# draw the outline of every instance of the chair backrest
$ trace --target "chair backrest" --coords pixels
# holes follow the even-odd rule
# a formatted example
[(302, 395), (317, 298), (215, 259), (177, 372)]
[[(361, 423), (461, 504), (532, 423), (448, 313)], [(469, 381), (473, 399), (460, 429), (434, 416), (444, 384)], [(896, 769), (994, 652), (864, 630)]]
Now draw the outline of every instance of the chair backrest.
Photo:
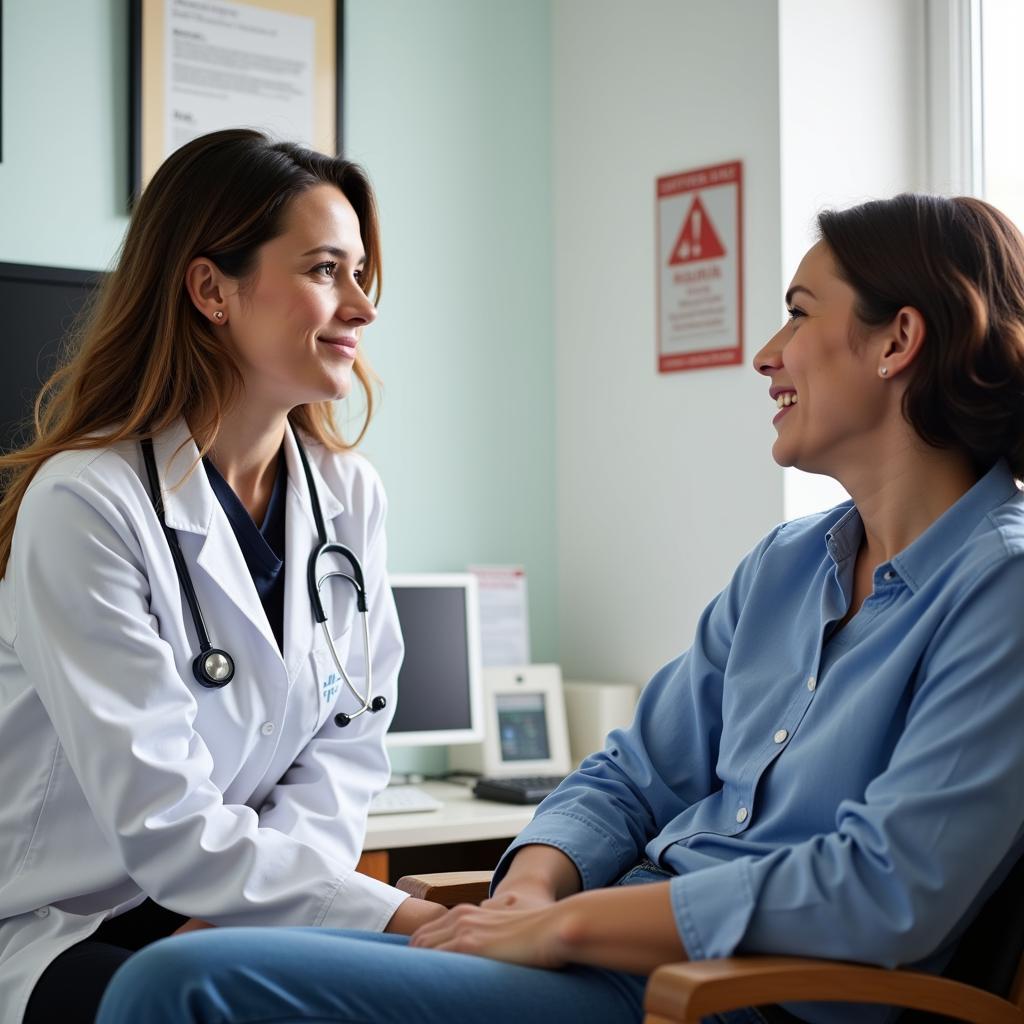
[[(943, 972), (944, 977), (980, 988), (1006, 999), (1024, 1009), (1024, 880), (1024, 857), (1016, 864), (1001, 884), (992, 894), (962, 936), (952, 959)], [(909, 1009), (898, 1016), (899, 1024), (948, 1024), (949, 1017)]]
[(979, 987), (1007, 999), (1024, 1009), (1022, 988), (1024, 959), (1024, 857), (1016, 863), (1005, 879), (988, 900), (964, 934), (950, 963), (943, 973), (945, 977)]

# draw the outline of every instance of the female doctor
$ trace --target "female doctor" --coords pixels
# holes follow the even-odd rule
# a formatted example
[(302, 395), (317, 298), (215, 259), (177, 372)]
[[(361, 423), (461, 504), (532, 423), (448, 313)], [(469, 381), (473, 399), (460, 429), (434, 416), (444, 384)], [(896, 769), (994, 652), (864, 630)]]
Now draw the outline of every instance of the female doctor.
[(0, 460), (7, 488), (0, 508), (0, 735), (4, 800), (0, 805), (0, 1003), (5, 1021), (90, 1022), (109, 977), (134, 951), (162, 936), (207, 925), (307, 925), (409, 933), (441, 911), (356, 872), (370, 799), (388, 780), (384, 745), (403, 646), (385, 572), (385, 497), (376, 472), (342, 440), (332, 418), (332, 401), (347, 396), (355, 375), (372, 403), (360, 338), (374, 317), (381, 258), (373, 193), (357, 165), (233, 129), (202, 137), (176, 152), (157, 172), (136, 206), (120, 256), (64, 368), (43, 388), (34, 441)]

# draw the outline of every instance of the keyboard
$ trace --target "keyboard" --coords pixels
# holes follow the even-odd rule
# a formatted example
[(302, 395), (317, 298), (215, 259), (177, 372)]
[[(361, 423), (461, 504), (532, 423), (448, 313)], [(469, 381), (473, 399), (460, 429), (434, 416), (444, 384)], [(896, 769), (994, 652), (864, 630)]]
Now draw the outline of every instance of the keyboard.
[(540, 802), (554, 790), (563, 780), (564, 776), (524, 776), (505, 778), (482, 778), (477, 781), (473, 790), (474, 796), (483, 799), (520, 804), (535, 804)]
[(443, 808), (443, 803), (417, 787), (410, 785), (392, 785), (379, 792), (370, 802), (368, 814), (373, 815), (434, 811)]

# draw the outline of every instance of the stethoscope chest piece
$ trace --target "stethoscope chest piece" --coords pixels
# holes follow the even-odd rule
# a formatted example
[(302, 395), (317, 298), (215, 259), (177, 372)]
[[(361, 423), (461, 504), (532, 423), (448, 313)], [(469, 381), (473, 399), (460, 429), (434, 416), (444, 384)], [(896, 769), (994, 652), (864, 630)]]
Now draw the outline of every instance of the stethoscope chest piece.
[(201, 652), (193, 661), (193, 674), (199, 684), (207, 688), (217, 689), (227, 685), (233, 678), (235, 670), (233, 659), (226, 651), (214, 648), (210, 648)]

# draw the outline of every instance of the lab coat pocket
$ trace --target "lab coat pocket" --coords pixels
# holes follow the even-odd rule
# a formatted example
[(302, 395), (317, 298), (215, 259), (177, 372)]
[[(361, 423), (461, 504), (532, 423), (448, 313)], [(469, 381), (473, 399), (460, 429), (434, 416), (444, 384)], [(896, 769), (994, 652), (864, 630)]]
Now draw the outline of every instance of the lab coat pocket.
[[(314, 734), (320, 729), (339, 703), (338, 710), (346, 710), (349, 704), (355, 707), (355, 702), (344, 681), (321, 628), (312, 654), (314, 681), (317, 693), (316, 714), (313, 729)], [(339, 662), (358, 687), (358, 675), (354, 675), (354, 668), (350, 654), (352, 642), (352, 630), (350, 622), (343, 631), (331, 637)]]

